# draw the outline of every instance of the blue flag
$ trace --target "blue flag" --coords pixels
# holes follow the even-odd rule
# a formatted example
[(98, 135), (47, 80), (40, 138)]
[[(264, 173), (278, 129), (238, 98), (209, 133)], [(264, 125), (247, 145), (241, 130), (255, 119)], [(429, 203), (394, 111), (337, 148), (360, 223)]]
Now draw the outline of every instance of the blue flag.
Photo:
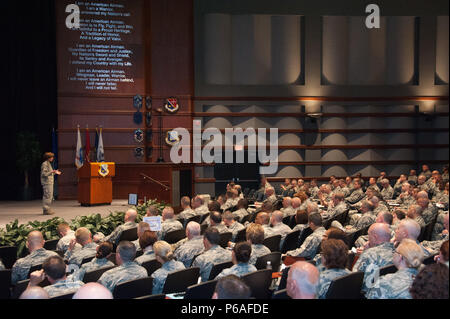
[(83, 166), (84, 162), (84, 158), (81, 140), (81, 136), (79, 128), (79, 126), (78, 125), (77, 142), (75, 164), (78, 170), (79, 169)]

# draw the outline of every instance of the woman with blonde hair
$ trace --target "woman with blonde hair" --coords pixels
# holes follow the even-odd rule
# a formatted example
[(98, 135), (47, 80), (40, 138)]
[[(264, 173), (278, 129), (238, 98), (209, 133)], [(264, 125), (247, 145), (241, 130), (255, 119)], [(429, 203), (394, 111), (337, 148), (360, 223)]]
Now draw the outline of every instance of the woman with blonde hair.
[(367, 299), (411, 299), (410, 288), (416, 276), (424, 258), (424, 254), (422, 248), (413, 240), (404, 238), (400, 244), (394, 252), (393, 260), (394, 264), (398, 270), (396, 273), (390, 274), (383, 276), (371, 286), (373, 287), (367, 292)]
[(159, 261), (162, 265), (162, 267), (154, 272), (151, 276), (153, 279), (153, 287), (152, 294), (160, 294), (162, 293), (167, 276), (169, 273), (185, 269), (184, 263), (174, 260), (174, 255), (172, 250), (171, 245), (164, 241), (158, 241), (153, 244), (153, 250), (157, 261)]

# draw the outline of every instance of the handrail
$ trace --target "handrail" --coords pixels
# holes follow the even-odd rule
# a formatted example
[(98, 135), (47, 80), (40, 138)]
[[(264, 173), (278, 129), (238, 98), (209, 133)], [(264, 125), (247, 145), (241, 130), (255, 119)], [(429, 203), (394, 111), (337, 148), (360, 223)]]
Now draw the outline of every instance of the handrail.
[(171, 188), (154, 179), (143, 173), (141, 173), (139, 174), (145, 178), (143, 179), (148, 179), (153, 182), (161, 186), (166, 190), (164, 191), (169, 191), (170, 189)]

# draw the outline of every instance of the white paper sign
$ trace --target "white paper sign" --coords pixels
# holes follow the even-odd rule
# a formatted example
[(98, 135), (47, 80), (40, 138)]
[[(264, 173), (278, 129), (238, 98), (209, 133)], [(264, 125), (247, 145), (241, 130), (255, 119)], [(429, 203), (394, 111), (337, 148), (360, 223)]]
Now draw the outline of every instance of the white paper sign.
[(150, 217), (145, 217), (144, 216), (143, 221), (149, 224), (150, 226), (151, 231), (161, 231), (161, 217), (159, 216), (154, 216)]

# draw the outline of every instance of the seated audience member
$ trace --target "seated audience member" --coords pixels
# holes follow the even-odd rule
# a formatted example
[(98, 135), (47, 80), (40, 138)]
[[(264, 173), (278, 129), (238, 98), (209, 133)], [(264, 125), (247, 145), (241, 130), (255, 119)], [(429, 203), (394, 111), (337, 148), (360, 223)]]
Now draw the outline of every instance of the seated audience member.
[(270, 216), (268, 213), (264, 212), (261, 212), (257, 214), (255, 219), (255, 223), (260, 225), (262, 226), (264, 230), (264, 234), (265, 238), (271, 236), (271, 230), (269, 224), (270, 220)]
[(413, 282), (410, 289), (410, 294), (413, 299), (449, 299), (449, 271), (448, 266), (439, 263), (437, 264), (431, 264), (426, 266), (418, 273)]
[(201, 235), (201, 228), (199, 223), (193, 222), (189, 222), (186, 228), (186, 236), (187, 240), (183, 242), (183, 244), (178, 246), (174, 251), (174, 255), (177, 260), (183, 263), (186, 268), (190, 267), (194, 257), (202, 253), (204, 249), (203, 238)]
[(295, 250), (289, 251), (287, 253), (288, 256), (298, 257), (302, 257), (310, 259), (314, 258), (321, 243), (324, 234), (326, 230), (322, 225), (322, 218), (319, 213), (310, 214), (308, 218), (309, 226), (313, 232), (312, 234), (307, 237), (301, 247)]
[(220, 246), (220, 236), (219, 232), (216, 228), (210, 227), (205, 232), (203, 238), (204, 252), (195, 259), (192, 266), (200, 268), (200, 273), (202, 282), (207, 281), (209, 277), (211, 269), (215, 264), (231, 261), (231, 253), (229, 250), (225, 249)]
[(300, 236), (304, 229), (308, 227), (308, 213), (304, 210), (300, 210), (300, 209), (296, 211), (295, 219), (296, 225), (296, 226), (291, 230), (294, 231), (300, 230)]
[(448, 223), (448, 214), (446, 214), (444, 218), (445, 218), (444, 223), (445, 228), (443, 232), (442, 231), (442, 236), (436, 240), (432, 241), (422, 241), (421, 245), (427, 249), (431, 254), (437, 254), (441, 246), (444, 242), (449, 240), (448, 231), (449, 224)]
[(166, 206), (162, 212), (162, 216), (161, 231), (157, 232), (158, 238), (159, 240), (164, 239), (165, 235), (170, 232), (173, 231), (183, 229), (183, 225), (177, 220), (173, 217), (175, 216), (173, 208), (169, 206)]
[(111, 266), (115, 266), (114, 263), (108, 260), (108, 256), (113, 252), (113, 245), (108, 242), (104, 242), (96, 247), (96, 254), (94, 259), (87, 263), (80, 265), (82, 266), (71, 275), (70, 274), (69, 279), (83, 281), (84, 275), (88, 272)]
[(377, 183), (381, 183), (382, 180), (386, 178), (387, 174), (385, 171), (381, 171), (383, 172), (380, 172), (380, 175), (377, 179)]
[(250, 299), (252, 293), (250, 288), (238, 277), (234, 275), (230, 275), (221, 278), (218, 280), (212, 299)]
[[(96, 249), (98, 245), (92, 242), (92, 235), (90, 231), (84, 227), (80, 227), (75, 233), (76, 238), (72, 240), (69, 246), (65, 255), (64, 254), (64, 259), (67, 260), (68, 264), (72, 264), (76, 265), (80, 267), (84, 258), (92, 257), (96, 255), (97, 251)], [(82, 248), (80, 249), (76, 249), (75, 246), (78, 243)]]
[(413, 188), (412, 187), (409, 183), (403, 183), (402, 188), (402, 193), (395, 199), (395, 203), (399, 204), (402, 207), (407, 207), (410, 205), (415, 204), (415, 200), (413, 196), (412, 195)]
[(312, 179), (310, 183), (310, 186), (308, 190), (311, 197), (312, 198), (317, 198), (318, 196), (319, 188), (317, 186), (317, 181), (316, 179)]
[(216, 279), (230, 275), (235, 275), (239, 277), (249, 273), (257, 271), (256, 267), (249, 263), (250, 258), (252, 250), (250, 244), (246, 242), (240, 242), (235, 245), (232, 252), (232, 261), (234, 265), (231, 268), (225, 269), (218, 275), (217, 275)]
[(393, 240), (394, 244), (394, 247), (397, 247), (405, 238), (414, 240), (423, 250), (425, 257), (428, 257), (431, 253), (417, 241), (421, 231), (421, 226), (415, 221), (406, 217), (398, 226), (395, 232), (395, 236)]
[(435, 218), (438, 212), (436, 207), (429, 201), (428, 197), (419, 197), (417, 200), (417, 204), (421, 209), (421, 215), (426, 225), (432, 222)]
[(417, 187), (422, 191), (426, 191), (428, 193), (430, 190), (429, 185), (425, 182), (427, 182), (427, 177), (425, 175), (421, 174), (422, 175), (419, 175), (417, 182)]
[(350, 272), (346, 267), (348, 256), (348, 248), (346, 244), (341, 240), (332, 239), (328, 239), (324, 241), (323, 240), (321, 245), (322, 247), (322, 262), (326, 269), (320, 273), (319, 281), (318, 294), (318, 299), (325, 299), (329, 287), (333, 279), (349, 274)]
[[(393, 216), (391, 213), (387, 212), (380, 212), (377, 216), (375, 223), (380, 223), (388, 225), (389, 228), (391, 232), (391, 237), (392, 239), (395, 235), (395, 230), (392, 226)], [(368, 235), (361, 235), (355, 242), (355, 247), (359, 248), (360, 247), (364, 247), (368, 242)]]
[(263, 244), (264, 238), (264, 230), (262, 226), (258, 224), (253, 223), (248, 226), (246, 230), (246, 237), (247, 241), (251, 244), (251, 254), (249, 262), (250, 264), (255, 265), (257, 260), (259, 257), (267, 255), (271, 253), (270, 249)]
[(416, 170), (412, 169), (409, 174), (407, 180), (409, 181), (407, 182), (412, 182), (414, 185), (417, 184), (417, 174)]
[(102, 300), (113, 299), (113, 296), (111, 292), (101, 284), (93, 282), (91, 282), (84, 285), (80, 288), (78, 290), (74, 295), (72, 299), (85, 299), (85, 300), (89, 299)]
[(226, 199), (225, 203), (220, 206), (221, 210), (224, 211), (225, 211), (235, 206), (237, 202), (236, 199), (235, 195), (232, 189), (226, 192)]
[(50, 298), (60, 295), (75, 293), (84, 283), (80, 281), (67, 280), (66, 273), (66, 265), (61, 257), (57, 256), (50, 257), (44, 262), (42, 270), (36, 271), (30, 274), (30, 278), (29, 287), (38, 286), (46, 277), (51, 285), (43, 288), (48, 294)]
[(421, 227), (425, 227), (426, 225), (426, 224), (421, 215), (422, 209), (419, 205), (410, 205), (407, 212), (407, 218), (416, 221), (420, 226)]
[(46, 259), (52, 256), (59, 256), (56, 252), (46, 250), (44, 247), (45, 241), (41, 232), (37, 231), (33, 231), (28, 234), (26, 245), (30, 253), (30, 254), (23, 258), (18, 259), (14, 264), (12, 268), (11, 278), (11, 282), (13, 285), (20, 281), (27, 279), (31, 267), (43, 264)]
[[(369, 226), (375, 222), (376, 218), (373, 213), (373, 205), (372, 203), (368, 201), (364, 201), (361, 206), (360, 212), (362, 213), (360, 218), (358, 219), (357, 220), (353, 226), (349, 225), (345, 226), (345, 231), (349, 233), (358, 231)], [(334, 227), (344, 229), (344, 227), (337, 221), (333, 221), (331, 225)]]
[(285, 191), (289, 191), (291, 188), (291, 180), (289, 178), (285, 178), (284, 185), (283, 183), (280, 187), (283, 192)]
[(375, 177), (371, 177), (369, 180), (369, 184), (367, 188), (370, 188), (377, 192), (380, 192), (380, 190), (377, 184), (376, 178)]
[(438, 262), (443, 264), (449, 267), (449, 240), (447, 240), (442, 243), (442, 244), (439, 251), (439, 254), (436, 259)]
[[(56, 248), (57, 251), (62, 251), (60, 252), (66, 253), (67, 250), (70, 243), (72, 239), (75, 239), (75, 231), (71, 230), (70, 226), (66, 223), (62, 223), (58, 225), (57, 230), (58, 233), (61, 238), (58, 242)], [(78, 246), (75, 248), (81, 248), (80, 244), (75, 245)]]
[(290, 227), (283, 223), (283, 213), (280, 211), (274, 211), (271, 216), (270, 223), (272, 225), (271, 230), (271, 235), (269, 236), (281, 235), (280, 248), (280, 250), (282, 246), (287, 235), (288, 234), (292, 232), (292, 230)]
[(433, 229), (432, 235), (432, 239), (433, 241), (440, 240), (448, 238), (448, 212), (441, 212), (437, 217), (435, 225)]
[(180, 203), (182, 210), (176, 217), (179, 221), (179, 219), (184, 219), (186, 220), (196, 215), (194, 211), (191, 207), (190, 205), (191, 203), (191, 199), (187, 196), (185, 196), (181, 198)]
[(237, 204), (237, 210), (236, 210), (233, 212), (232, 213), (236, 221), (242, 221), (243, 218), (249, 214), (248, 210), (248, 206), (249, 204), (247, 199), (243, 198), (244, 199), (240, 199)]
[(136, 248), (134, 244), (128, 241), (121, 241), (118, 246), (116, 250), (116, 264), (119, 266), (114, 268), (103, 273), (98, 282), (113, 292), (115, 287), (120, 283), (132, 280), (144, 278), (148, 276), (146, 269), (134, 262), (135, 257), (136, 253)]
[(210, 213), (209, 212), (208, 208), (205, 204), (204, 200), (201, 196), (197, 196), (193, 198), (192, 203), (192, 209), (193, 209), (196, 216), (203, 216)]
[(102, 241), (108, 241), (112, 243), (117, 245), (121, 235), (123, 231), (133, 228), (137, 227), (136, 220), (137, 216), (137, 212), (135, 209), (129, 208), (125, 214), (124, 219), (124, 224), (117, 227), (116, 228), (111, 234), (105, 237)]
[(234, 242), (238, 232), (245, 228), (245, 227), (234, 219), (233, 215), (230, 211), (226, 211), (223, 215), (222, 217), (224, 225), (227, 227), (228, 231), (232, 233), (232, 241)]
[(291, 204), (292, 204), (292, 199), (289, 197), (284, 197), (282, 203), (283, 207), (279, 210), (283, 213), (284, 217), (291, 216), (295, 214), (295, 211)]
[(136, 250), (138, 251), (142, 250), (141, 245), (140, 247), (139, 241), (140, 237), (144, 234), (145, 231), (151, 231), (150, 226), (148, 223), (141, 221), (143, 222), (139, 222), (137, 228), (137, 232), (138, 238), (132, 243), (136, 246)]
[(408, 239), (404, 239), (396, 249), (394, 255), (393, 262), (397, 269), (398, 269), (396, 273), (381, 276), (377, 282), (368, 291), (366, 295), (367, 299), (411, 299), (410, 288), (418, 271), (418, 269), (422, 264), (424, 257), (422, 248), (413, 240)]
[(317, 291), (319, 283), (319, 272), (316, 267), (311, 264), (307, 262), (300, 261), (292, 265), (288, 273), (287, 283), (286, 287), (287, 293), (292, 299), (317, 299)]
[(156, 232), (155, 232), (148, 230), (143, 233), (143, 234), (139, 239), (139, 244), (143, 251), (143, 254), (135, 259), (135, 262), (141, 265), (144, 263), (155, 259), (155, 255), (153, 250), (153, 246), (156, 241), (158, 240)]
[(345, 198), (345, 201), (350, 204), (354, 204), (360, 201), (365, 195), (361, 187), (362, 187), (361, 181), (359, 180), (357, 180), (353, 182), (353, 191), (349, 196)]
[(155, 217), (160, 215), (160, 211), (158, 209), (155, 205), (150, 205), (146, 210), (146, 217)]
[(395, 209), (393, 213), (393, 228), (396, 229), (402, 220), (406, 218), (406, 213), (404, 210), (400, 209)]
[(49, 296), (46, 290), (39, 286), (28, 287), (20, 296), (19, 299), (32, 300), (50, 299), (49, 298)]
[(381, 180), (381, 184), (382, 188), (380, 192), (381, 196), (384, 201), (391, 200), (393, 199), (394, 191), (394, 190), (390, 184), (388, 179), (385, 178)]
[(323, 213), (323, 217), (328, 219), (333, 218), (343, 213), (347, 210), (348, 210), (348, 207), (344, 200), (344, 194), (342, 193), (336, 192), (332, 194), (331, 198), (331, 202), (327, 209), (327, 211)]
[(445, 183), (441, 180), (438, 185), (438, 187), (437, 191), (433, 197), (432, 202), (445, 206), (442, 208), (448, 210), (449, 204), (449, 182)]
[(270, 187), (266, 189), (265, 192), (266, 200), (265, 198), (264, 203), (269, 203), (273, 206), (277, 199), (277, 198), (275, 194), (275, 189), (272, 187)]
[(224, 233), (231, 232), (225, 225), (222, 221), (222, 217), (221, 213), (217, 212), (211, 212), (209, 218), (210, 216), (210, 227), (216, 228), (219, 232), (220, 234)]
[(294, 211), (298, 211), (296, 210), (300, 209), (301, 204), (302, 206), (302, 201), (299, 197), (295, 197), (291, 199), (291, 205)]
[[(347, 246), (346, 239), (346, 233), (340, 229), (332, 227), (330, 227), (324, 234), (323, 236), (322, 243), (327, 240), (330, 239), (334, 239), (343, 241)], [(323, 264), (322, 261), (322, 253), (320, 252), (314, 257), (313, 261), (314, 261), (317, 268), (318, 268), (319, 272), (325, 271), (326, 269)]]
[(154, 250), (156, 258), (162, 265), (162, 267), (155, 271), (151, 276), (153, 279), (153, 287), (152, 294), (162, 294), (163, 290), (166, 279), (169, 273), (185, 269), (185, 267), (182, 262), (174, 260), (174, 255), (171, 248), (170, 244), (164, 241), (159, 241), (154, 244)]

